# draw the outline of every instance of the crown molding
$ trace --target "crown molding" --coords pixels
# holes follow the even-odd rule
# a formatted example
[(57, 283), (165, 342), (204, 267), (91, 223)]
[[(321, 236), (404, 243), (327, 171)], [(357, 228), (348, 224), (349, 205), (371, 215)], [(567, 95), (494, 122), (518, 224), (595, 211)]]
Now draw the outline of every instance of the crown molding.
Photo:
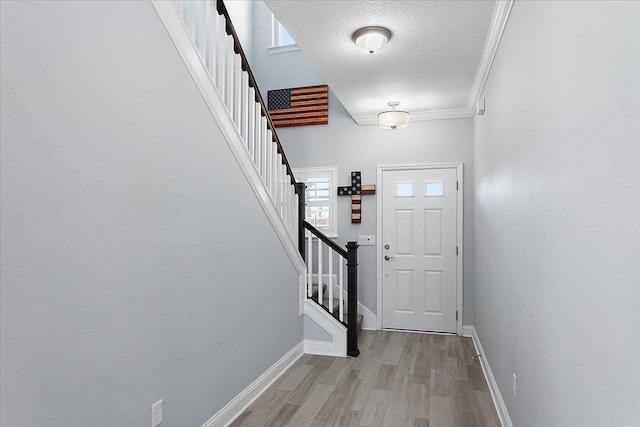
[[(411, 112), (411, 117), (410, 118), (411, 122), (443, 119), (464, 118), (472, 117), (474, 113), (473, 109), (465, 108), (461, 108), (459, 109), (439, 110), (425, 111)], [(369, 115), (367, 116), (359, 116), (353, 117), (354, 121), (359, 125), (377, 125), (378, 121), (378, 115)]]
[[(482, 54), (473, 84), (471, 89), (466, 108), (411, 112), (411, 122), (419, 121), (473, 117), (476, 112), (476, 105), (481, 95), (485, 85), (503, 33), (507, 23), (514, 0), (498, 0), (496, 3)], [(377, 115), (369, 115), (367, 116), (354, 116), (353, 119), (359, 125), (373, 125), (377, 124)]]
[(514, 0), (498, 0), (495, 6), (491, 22), (483, 51), (474, 82), (468, 100), (467, 109), (475, 115), (475, 108), (484, 88), (504, 30), (506, 26)]

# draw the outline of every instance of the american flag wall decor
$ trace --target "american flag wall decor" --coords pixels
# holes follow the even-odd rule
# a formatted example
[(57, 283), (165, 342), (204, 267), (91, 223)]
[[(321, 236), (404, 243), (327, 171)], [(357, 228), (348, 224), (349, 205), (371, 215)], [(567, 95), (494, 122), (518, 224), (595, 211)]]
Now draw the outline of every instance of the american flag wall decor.
[(328, 124), (328, 85), (315, 86), (274, 90), (268, 91), (268, 110), (272, 121), (275, 127), (303, 126), (307, 125)]

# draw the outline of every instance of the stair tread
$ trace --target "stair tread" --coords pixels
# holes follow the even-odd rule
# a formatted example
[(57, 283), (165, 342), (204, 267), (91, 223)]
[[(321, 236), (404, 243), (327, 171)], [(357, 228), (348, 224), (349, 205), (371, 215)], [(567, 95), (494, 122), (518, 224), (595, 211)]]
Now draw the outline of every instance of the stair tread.
[[(334, 313), (338, 312), (340, 305), (340, 300), (335, 298), (333, 300), (333, 311)], [(328, 298), (324, 298), (323, 300), (323, 304), (325, 307), (329, 307), (329, 300)]]
[[(312, 295), (313, 299), (317, 299), (318, 295), (318, 284), (316, 283), (312, 283)], [(323, 296), (326, 295), (327, 288), (327, 284), (323, 284)]]

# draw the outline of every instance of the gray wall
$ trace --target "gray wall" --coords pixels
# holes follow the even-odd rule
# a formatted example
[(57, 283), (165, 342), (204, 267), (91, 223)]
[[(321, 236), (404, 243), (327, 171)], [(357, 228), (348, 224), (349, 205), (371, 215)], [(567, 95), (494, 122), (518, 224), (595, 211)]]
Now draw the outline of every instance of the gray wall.
[[(351, 170), (362, 170), (363, 183), (376, 184), (377, 165), (388, 165), (463, 162), (465, 167), (464, 254), (464, 303), (463, 320), (465, 324), (474, 324), (473, 247), (473, 154), (472, 149), (473, 119), (444, 120), (413, 122), (408, 128), (396, 131), (382, 130), (374, 126), (360, 126), (356, 124), (337, 98), (330, 91), (329, 106), (329, 125), (310, 126), (278, 129), (278, 133), (292, 167), (338, 166), (338, 185), (349, 185)], [(266, 90), (324, 83), (301, 51), (270, 55), (266, 51), (265, 33), (269, 10), (263, 2), (254, 2), (254, 39), (252, 67), (261, 90), (266, 94)], [(347, 196), (338, 198), (338, 243), (343, 245), (350, 240), (357, 240), (358, 235), (376, 235), (376, 196), (364, 196), (362, 204), (362, 224), (350, 223), (350, 200)], [(377, 312), (376, 265), (376, 248), (371, 245), (359, 248), (359, 264), (360, 302), (373, 312)]]
[[(475, 119), (476, 245), (476, 328), (515, 426), (637, 426), (640, 421), (640, 339), (640, 125), (640, 2), (516, 2), (485, 88), (486, 114)], [(512, 371), (518, 375), (517, 398), (512, 395)]]
[(265, 96), (267, 90), (294, 87), (315, 84), (325, 84), (313, 65), (308, 60), (302, 51), (298, 50), (284, 53), (271, 54), (266, 50), (271, 44), (271, 12), (262, 0), (257, 0), (253, 2), (252, 28), (253, 34), (252, 56), (250, 64), (261, 90)]
[(332, 341), (332, 336), (321, 327), (313, 320), (306, 315), (303, 315), (304, 335), (305, 340), (314, 341), (321, 341), (328, 342)]
[(298, 315), (297, 276), (153, 8), (149, 2), (2, 2), (1, 7), (1, 288), (0, 381), (2, 426), (148, 426), (152, 403), (164, 398), (165, 426), (199, 426), (302, 340), (303, 320)]

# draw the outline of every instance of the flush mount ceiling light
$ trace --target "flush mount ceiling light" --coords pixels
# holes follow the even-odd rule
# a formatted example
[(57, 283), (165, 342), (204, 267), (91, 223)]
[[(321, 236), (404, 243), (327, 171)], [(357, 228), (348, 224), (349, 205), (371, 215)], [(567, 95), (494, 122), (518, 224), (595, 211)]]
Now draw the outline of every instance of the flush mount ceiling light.
[(378, 115), (378, 124), (380, 128), (385, 129), (392, 129), (392, 130), (404, 128), (409, 125), (410, 115), (407, 111), (396, 111), (395, 109), (400, 103), (396, 101), (388, 102), (388, 104), (393, 110), (383, 112)]
[(353, 33), (352, 39), (357, 46), (363, 50), (371, 54), (376, 52), (384, 47), (391, 37), (391, 32), (387, 28), (371, 26), (369, 27), (362, 28)]

